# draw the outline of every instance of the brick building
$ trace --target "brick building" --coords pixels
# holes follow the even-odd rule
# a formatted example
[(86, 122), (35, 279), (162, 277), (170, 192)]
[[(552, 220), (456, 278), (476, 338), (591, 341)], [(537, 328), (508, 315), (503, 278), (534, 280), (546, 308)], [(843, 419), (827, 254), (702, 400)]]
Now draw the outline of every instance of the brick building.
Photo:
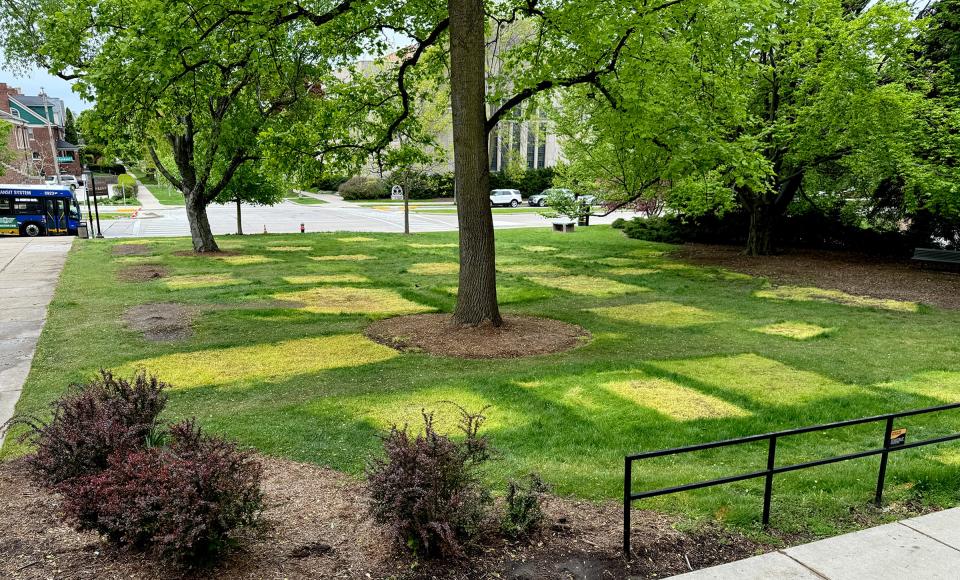
[(12, 123), (15, 129), (11, 132), (10, 145), (18, 145), (24, 142), (15, 140), (25, 138), (26, 149), (14, 149), (25, 152), (19, 166), (5, 167), (6, 173), (2, 179), (7, 182), (14, 177), (29, 182), (43, 176), (55, 175), (58, 165), (60, 173), (79, 176), (82, 170), (79, 154), (79, 148), (65, 140), (65, 108), (63, 100), (43, 94), (35, 96), (21, 94), (19, 89), (0, 83), (0, 119)]

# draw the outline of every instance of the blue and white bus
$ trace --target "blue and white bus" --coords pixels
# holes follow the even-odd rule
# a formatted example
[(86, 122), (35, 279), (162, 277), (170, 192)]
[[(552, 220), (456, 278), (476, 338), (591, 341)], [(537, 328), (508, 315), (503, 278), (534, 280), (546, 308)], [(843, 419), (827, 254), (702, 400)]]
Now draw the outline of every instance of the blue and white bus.
[(32, 237), (47, 235), (77, 235), (81, 217), (79, 205), (70, 187), (58, 185), (12, 185), (0, 184), (0, 235), (15, 235)]

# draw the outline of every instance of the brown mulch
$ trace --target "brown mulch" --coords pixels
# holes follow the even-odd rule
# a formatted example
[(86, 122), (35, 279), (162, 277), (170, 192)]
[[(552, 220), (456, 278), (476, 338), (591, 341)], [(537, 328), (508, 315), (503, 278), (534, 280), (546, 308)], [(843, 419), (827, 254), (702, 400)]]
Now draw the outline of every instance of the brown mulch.
[(449, 314), (420, 314), (390, 318), (376, 322), (366, 329), (366, 334), (373, 340), (400, 350), (422, 351), (436, 355), (475, 359), (498, 358), (513, 358), (562, 352), (573, 349), (589, 340), (591, 334), (582, 327), (553, 319), (508, 314), (504, 316), (502, 326), (496, 327), (489, 324), (471, 327), (452, 325)]
[(19, 461), (0, 463), (0, 579), (90, 578), (95, 579), (200, 578), (234, 579), (381, 578), (412, 578), (545, 580), (559, 578), (659, 578), (746, 557), (768, 550), (744, 537), (710, 527), (694, 532), (678, 532), (668, 516), (640, 510), (634, 512), (634, 558), (629, 565), (621, 556), (622, 508), (615, 503), (597, 504), (553, 497), (547, 504), (548, 523), (543, 532), (526, 543), (493, 540), (463, 561), (418, 563), (396, 551), (387, 529), (370, 520), (362, 484), (349, 476), (317, 466), (264, 457), (263, 489), (266, 497), (265, 530), (261, 536), (243, 543), (241, 548), (215, 569), (190, 574), (164, 567), (140, 554), (113, 549), (92, 533), (78, 533), (59, 520), (59, 498), (36, 487), (26, 479)]
[(166, 277), (169, 275), (169, 269), (163, 265), (155, 264), (145, 264), (143, 265), (134, 265), (121, 268), (117, 273), (117, 278), (122, 281), (129, 282), (144, 282)]
[(123, 319), (127, 327), (143, 333), (146, 339), (155, 342), (166, 342), (186, 339), (192, 335), (192, 322), (196, 312), (195, 308), (175, 303), (149, 303), (135, 306), (126, 310), (123, 315)]
[(113, 255), (120, 256), (140, 256), (153, 254), (153, 248), (148, 244), (120, 244), (113, 246), (112, 251)]
[(960, 308), (960, 273), (924, 268), (909, 260), (888, 258), (845, 252), (810, 250), (793, 250), (781, 255), (755, 257), (743, 255), (741, 247), (698, 244), (685, 244), (673, 255), (683, 261), (700, 265), (719, 266), (735, 271), (771, 279), (774, 283), (813, 286), (844, 291), (851, 294), (917, 302), (950, 309)]

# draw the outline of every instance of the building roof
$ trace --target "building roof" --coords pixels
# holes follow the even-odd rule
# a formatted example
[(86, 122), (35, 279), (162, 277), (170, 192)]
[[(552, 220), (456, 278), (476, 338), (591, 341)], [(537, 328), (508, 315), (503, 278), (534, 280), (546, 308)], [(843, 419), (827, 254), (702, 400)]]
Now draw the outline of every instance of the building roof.
[(2, 110), (0, 110), (0, 118), (4, 121), (9, 122), (16, 125), (28, 125), (24, 120), (17, 116), (12, 115), (12, 114)]
[(62, 139), (57, 139), (56, 146), (58, 150), (79, 150), (79, 147), (68, 142)]

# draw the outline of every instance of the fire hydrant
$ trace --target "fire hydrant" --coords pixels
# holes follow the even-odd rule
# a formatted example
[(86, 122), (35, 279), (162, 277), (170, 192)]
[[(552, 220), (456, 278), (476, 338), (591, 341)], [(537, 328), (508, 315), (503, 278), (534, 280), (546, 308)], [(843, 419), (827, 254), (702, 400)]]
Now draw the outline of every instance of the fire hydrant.
[(302, 223), (300, 225), (300, 233), (305, 233), (305, 225), (306, 224)]

